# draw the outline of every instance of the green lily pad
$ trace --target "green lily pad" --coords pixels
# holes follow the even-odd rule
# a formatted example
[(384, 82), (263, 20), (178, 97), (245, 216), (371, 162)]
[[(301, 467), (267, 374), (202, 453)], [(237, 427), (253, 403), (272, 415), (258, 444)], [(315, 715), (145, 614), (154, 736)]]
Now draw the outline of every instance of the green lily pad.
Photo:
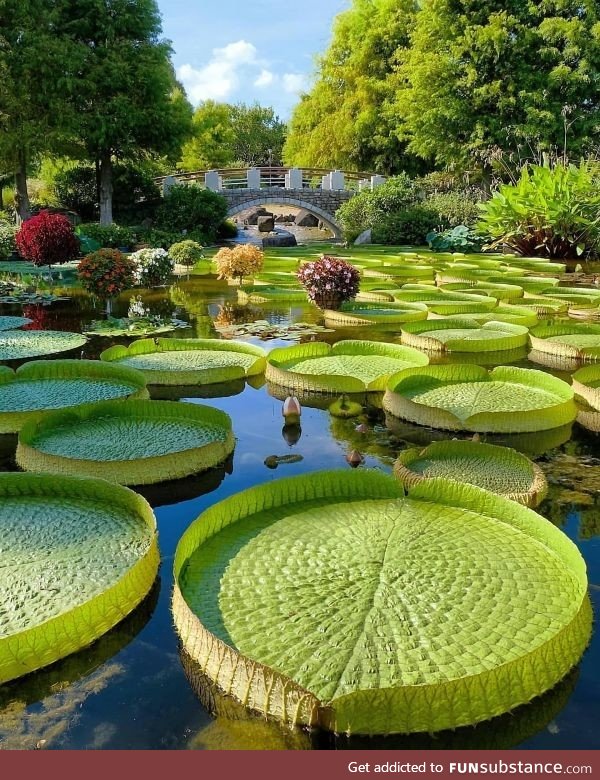
[(187, 530), (175, 551), (173, 613), (184, 647), (205, 674), (249, 708), (284, 721), (351, 733), (431, 732), (479, 722), (509, 710), (553, 687), (578, 662), (592, 631), (584, 561), (574, 544), (558, 529), (527, 508), (475, 487), (441, 479), (431, 479), (409, 490), (407, 497), (401, 484), (379, 473), (322, 472), (284, 480), (247, 490), (208, 509)]
[(17, 329), (21, 328), (26, 325), (30, 324), (32, 320), (26, 317), (22, 317), (0, 316), (0, 331), (4, 331)]
[(21, 468), (30, 471), (100, 477), (119, 484), (140, 485), (181, 478), (213, 467), (223, 462), (233, 450), (235, 442), (229, 416), (219, 410), (197, 404), (157, 401), (133, 400), (126, 403), (111, 401), (75, 410), (45, 415), (41, 420), (27, 424), (20, 432), (16, 458)]
[(546, 353), (557, 357), (582, 361), (600, 359), (600, 325), (569, 322), (562, 322), (546, 326), (542, 324), (530, 332), (531, 344), (535, 353)]
[(47, 665), (88, 645), (115, 625), (134, 609), (149, 590), (156, 576), (159, 560), (154, 516), (148, 504), (139, 496), (126, 489), (97, 480), (30, 474), (1, 474), (0, 479), (0, 533), (2, 540), (0, 554), (0, 684)]
[(312, 343), (272, 350), (268, 355), (266, 373), (267, 381), (296, 390), (323, 392), (359, 392), (383, 390), (389, 376), (404, 367), (428, 364), (428, 358), (422, 353), (409, 347), (378, 342), (347, 340), (336, 343), (333, 347), (324, 343)]
[(79, 348), (85, 344), (87, 339), (80, 334), (60, 331), (42, 331), (0, 330), (0, 361), (16, 360), (68, 351)]
[(516, 349), (525, 346), (528, 340), (528, 327), (504, 322), (489, 321), (480, 325), (469, 320), (461, 320), (457, 318), (438, 321), (430, 321), (405, 324), (401, 330), (403, 344), (428, 351), (443, 352), (464, 352), (468, 353), (493, 352)]
[(97, 361), (77, 360), (55, 360), (51, 361), (32, 361), (22, 366), (15, 372), (6, 367), (0, 367), (0, 433), (15, 433), (26, 423), (38, 419), (48, 410), (58, 410), (111, 399), (148, 398), (144, 377), (140, 372), (124, 367), (106, 365)]
[(504, 366), (497, 367), (490, 372), (480, 366), (460, 364), (429, 366), (417, 369), (407, 369), (390, 378), (383, 402), (384, 409), (396, 417), (435, 428), (481, 432), (514, 433), (544, 430), (565, 425), (574, 421), (576, 414), (573, 389), (564, 382), (541, 371)]

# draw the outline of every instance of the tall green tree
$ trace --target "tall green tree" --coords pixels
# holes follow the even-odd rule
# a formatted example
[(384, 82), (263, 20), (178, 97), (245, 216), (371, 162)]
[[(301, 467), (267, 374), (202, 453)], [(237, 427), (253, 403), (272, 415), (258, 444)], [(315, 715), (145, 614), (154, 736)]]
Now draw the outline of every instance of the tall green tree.
[(193, 119), (192, 138), (183, 146), (181, 165), (185, 170), (221, 168), (239, 163), (247, 166), (281, 165), (282, 161), (282, 151), (286, 133), (286, 124), (279, 118), (271, 107), (265, 107), (255, 104), (249, 106), (241, 103), (235, 105), (206, 101), (196, 109)]
[(396, 119), (390, 109), (394, 99), (394, 87), (391, 76), (396, 66), (398, 55), (408, 44), (410, 34), (414, 26), (418, 5), (417, 0), (353, 0), (351, 8), (336, 17), (331, 45), (318, 62), (316, 80), (310, 92), (303, 96), (293, 115), (283, 155), (287, 163), (307, 167), (336, 167), (369, 170), (391, 173), (423, 167), (406, 153), (405, 144), (395, 132)]
[(135, 158), (150, 152), (171, 156), (175, 160), (179, 157), (182, 143), (190, 129), (191, 108), (175, 78), (170, 58), (171, 48), (169, 43), (161, 38), (161, 21), (156, 0), (56, 0), (62, 12), (59, 28), (63, 37), (78, 50), (80, 60), (77, 89), (71, 91), (70, 97), (77, 121), (74, 131), (84, 144), (88, 157), (96, 163), (99, 177), (100, 203), (100, 223), (109, 225), (112, 221), (113, 164), (116, 158)]
[(234, 137), (231, 115), (231, 105), (208, 100), (196, 109), (193, 115), (191, 137), (183, 146), (180, 167), (185, 170), (199, 170), (223, 168), (232, 165), (235, 160), (233, 149)]
[(479, 160), (479, 167), (485, 169), (498, 150), (515, 153), (526, 147), (564, 152), (566, 135), (566, 151), (577, 157), (597, 137), (600, 124), (600, 4), (595, 0), (423, 0), (410, 41), (394, 77), (396, 96), (394, 109), (400, 131), (399, 138), (409, 141), (409, 150), (439, 164), (469, 168), (474, 158)]
[(64, 135), (70, 109), (65, 98), (70, 84), (70, 75), (75, 69), (71, 49), (64, 44), (57, 32), (57, 15), (55, 5), (38, 0), (0, 0), (0, 171), (14, 176), (17, 217), (22, 221), (30, 217), (30, 204), (27, 183), (28, 170), (40, 154), (58, 145)]

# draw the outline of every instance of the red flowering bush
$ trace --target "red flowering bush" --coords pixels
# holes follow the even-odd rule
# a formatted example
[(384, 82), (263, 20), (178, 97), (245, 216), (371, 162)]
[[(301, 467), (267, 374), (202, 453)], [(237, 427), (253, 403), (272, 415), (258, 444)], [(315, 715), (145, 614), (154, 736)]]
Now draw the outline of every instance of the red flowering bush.
[(105, 301), (135, 285), (136, 264), (127, 256), (115, 249), (101, 249), (84, 257), (78, 265), (78, 277), (83, 287), (89, 292)]
[(74, 233), (73, 227), (67, 218), (60, 214), (54, 214), (47, 211), (42, 211), (36, 216), (31, 218), (23, 223), (15, 238), (17, 248), (20, 255), (37, 266), (61, 264), (74, 259), (79, 255), (79, 243)]
[(349, 263), (341, 259), (330, 256), (324, 255), (318, 260), (304, 264), (297, 273), (297, 277), (306, 290), (310, 300), (321, 308), (337, 309), (344, 302), (355, 297), (359, 290), (360, 275), (357, 269)]

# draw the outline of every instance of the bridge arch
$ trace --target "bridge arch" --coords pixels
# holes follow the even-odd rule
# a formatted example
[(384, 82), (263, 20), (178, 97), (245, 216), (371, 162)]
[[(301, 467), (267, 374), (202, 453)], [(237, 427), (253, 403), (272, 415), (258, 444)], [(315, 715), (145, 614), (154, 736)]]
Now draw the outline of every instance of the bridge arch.
[(228, 210), (228, 217), (232, 217), (245, 211), (252, 208), (257, 208), (264, 205), (294, 206), (305, 210), (319, 218), (328, 229), (333, 233), (336, 240), (343, 238), (343, 230), (330, 213), (311, 203), (300, 199), (288, 197), (279, 197), (272, 195), (266, 195), (262, 197), (252, 199), (234, 206), (230, 206)]

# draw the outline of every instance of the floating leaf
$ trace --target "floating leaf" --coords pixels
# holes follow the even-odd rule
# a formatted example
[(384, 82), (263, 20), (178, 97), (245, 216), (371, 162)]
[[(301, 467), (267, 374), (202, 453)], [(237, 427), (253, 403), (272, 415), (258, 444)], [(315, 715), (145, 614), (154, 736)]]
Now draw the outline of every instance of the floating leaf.
[(79, 348), (87, 342), (86, 338), (80, 334), (61, 331), (42, 331), (0, 330), (0, 361), (16, 360), (68, 351)]

